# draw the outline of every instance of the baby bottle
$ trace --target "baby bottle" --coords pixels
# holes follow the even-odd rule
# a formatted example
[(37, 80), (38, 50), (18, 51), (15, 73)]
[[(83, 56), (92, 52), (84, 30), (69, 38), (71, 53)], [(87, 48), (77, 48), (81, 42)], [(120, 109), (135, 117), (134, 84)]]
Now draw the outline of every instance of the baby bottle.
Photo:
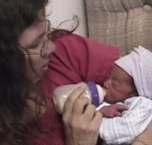
[(73, 91), (80, 86), (85, 85), (86, 90), (85, 91), (82, 95), (83, 95), (83, 96), (88, 98), (90, 103), (94, 104), (96, 107), (103, 102), (104, 98), (104, 97), (106, 94), (105, 90), (100, 85), (93, 83), (95, 82), (89, 81), (87, 82), (81, 82), (77, 84), (73, 84), (60, 86), (55, 89), (54, 91), (54, 95), (53, 99), (56, 109), (58, 113), (62, 114), (63, 110), (64, 104), (66, 100), (72, 92)]

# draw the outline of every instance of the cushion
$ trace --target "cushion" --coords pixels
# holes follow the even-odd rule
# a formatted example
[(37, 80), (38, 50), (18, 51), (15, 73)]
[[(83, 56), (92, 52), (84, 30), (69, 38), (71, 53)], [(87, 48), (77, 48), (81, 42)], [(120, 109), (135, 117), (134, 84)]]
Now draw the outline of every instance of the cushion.
[(133, 48), (139, 46), (137, 45), (141, 45), (148, 49), (152, 50), (152, 1), (150, 0), (85, 0), (86, 4), (87, 17), (88, 21), (88, 36), (100, 42), (112, 45), (114, 45), (120, 48), (121, 50), (122, 55), (128, 54)]

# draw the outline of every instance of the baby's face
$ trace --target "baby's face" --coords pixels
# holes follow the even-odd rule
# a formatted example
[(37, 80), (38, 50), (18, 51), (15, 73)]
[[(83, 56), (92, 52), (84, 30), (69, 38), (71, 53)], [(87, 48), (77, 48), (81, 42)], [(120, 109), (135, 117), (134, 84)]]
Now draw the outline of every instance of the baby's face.
[(121, 102), (128, 98), (132, 97), (133, 96), (138, 95), (135, 92), (133, 80), (131, 76), (129, 75), (122, 69), (116, 65), (114, 65), (114, 68), (113, 68), (108, 80), (104, 82), (104, 86), (106, 90), (106, 92), (105, 101), (112, 104), (117, 102)]

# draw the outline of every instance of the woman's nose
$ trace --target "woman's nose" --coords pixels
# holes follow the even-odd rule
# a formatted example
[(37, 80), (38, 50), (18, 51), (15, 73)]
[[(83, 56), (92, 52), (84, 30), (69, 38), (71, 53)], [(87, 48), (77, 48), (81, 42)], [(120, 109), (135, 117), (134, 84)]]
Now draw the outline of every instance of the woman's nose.
[(42, 53), (42, 56), (47, 58), (51, 56), (50, 55), (56, 51), (56, 46), (52, 41), (48, 40), (47, 39), (47, 43), (46, 41), (45, 44), (46, 42), (45, 47)]

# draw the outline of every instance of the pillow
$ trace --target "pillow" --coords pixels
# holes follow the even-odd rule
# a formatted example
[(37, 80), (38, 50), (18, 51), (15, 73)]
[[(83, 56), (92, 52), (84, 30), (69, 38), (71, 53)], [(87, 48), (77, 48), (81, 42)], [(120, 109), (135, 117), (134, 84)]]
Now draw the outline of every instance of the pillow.
[(114, 45), (120, 48), (121, 50), (122, 55), (128, 54), (133, 48), (139, 46), (137, 45), (141, 45), (148, 49), (152, 50), (152, 4), (151, 0), (85, 0), (86, 4), (86, 8), (88, 21), (88, 33), (89, 37), (94, 39), (100, 42), (112, 45)]

